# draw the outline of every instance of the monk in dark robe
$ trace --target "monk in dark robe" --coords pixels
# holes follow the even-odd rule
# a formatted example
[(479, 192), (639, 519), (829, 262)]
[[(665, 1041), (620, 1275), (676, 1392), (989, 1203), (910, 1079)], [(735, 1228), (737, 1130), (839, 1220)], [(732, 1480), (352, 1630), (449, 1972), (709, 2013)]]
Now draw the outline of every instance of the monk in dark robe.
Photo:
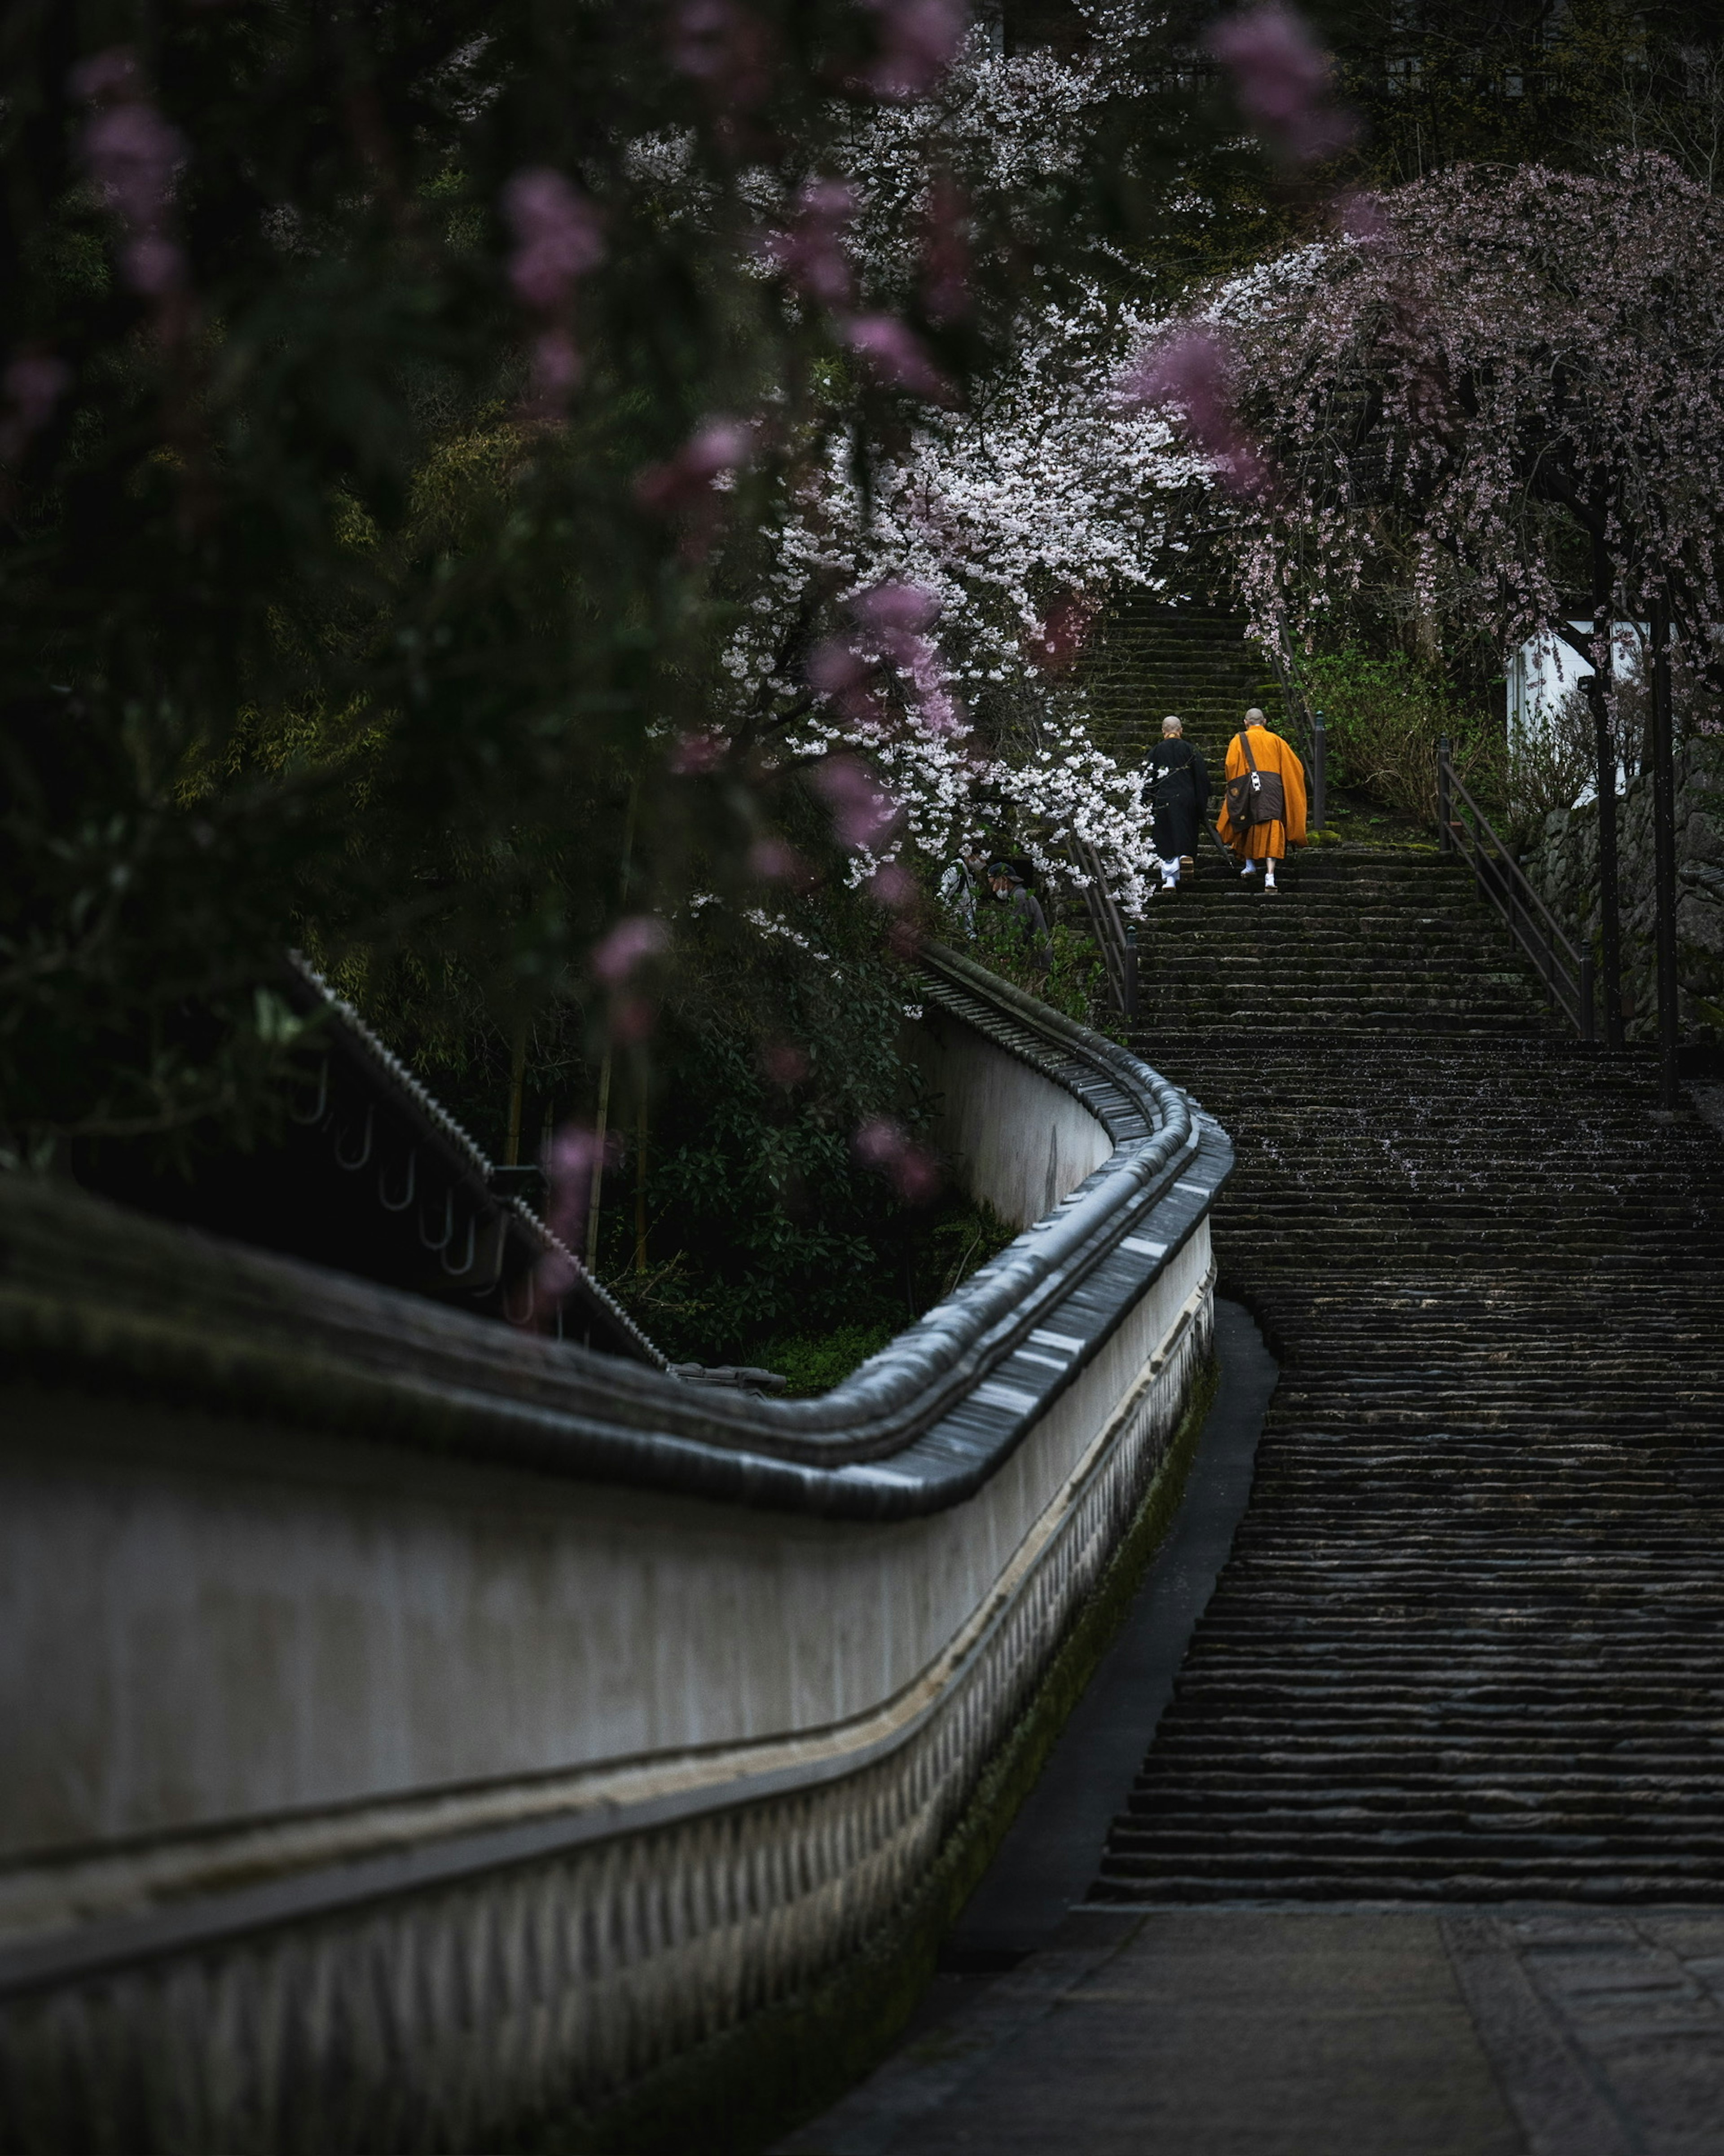
[(1246, 711), (1244, 726), (1229, 747), (1225, 770), (1227, 784), (1224, 808), (1216, 828), (1241, 866), (1241, 875), (1249, 881), (1263, 871), (1265, 893), (1275, 891), (1275, 868), (1290, 848), (1306, 842), (1306, 794), (1303, 764), (1292, 746), (1268, 729), (1265, 712), (1256, 708)]
[(1147, 764), (1147, 793), (1152, 817), (1151, 836), (1165, 892), (1177, 888), (1183, 865), (1194, 856), (1200, 826), (1208, 815), (1209, 788), (1206, 766), (1199, 752), (1183, 738), (1183, 721), (1171, 714), (1162, 721), (1162, 739)]

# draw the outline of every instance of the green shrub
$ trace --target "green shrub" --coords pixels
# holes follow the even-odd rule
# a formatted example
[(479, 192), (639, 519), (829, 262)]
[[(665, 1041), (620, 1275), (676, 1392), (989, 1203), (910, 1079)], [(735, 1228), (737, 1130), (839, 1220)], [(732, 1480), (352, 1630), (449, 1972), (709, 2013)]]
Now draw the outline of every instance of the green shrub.
[[(932, 1205), (900, 1217), (902, 1229), (899, 1250), (902, 1303), (872, 1322), (846, 1322), (827, 1332), (788, 1334), (766, 1342), (751, 1359), (787, 1377), (791, 1396), (805, 1396), (829, 1390), (883, 1347), (912, 1319), (949, 1295), (1015, 1236), (1016, 1229), (988, 1204), (953, 1191)], [(876, 1298), (882, 1294), (879, 1279), (870, 1285)]]
[(1500, 806), (1504, 794), (1506, 748), (1501, 730), (1489, 715), (1460, 699), (1449, 684), (1402, 654), (1378, 659), (1353, 647), (1316, 658), (1305, 669), (1306, 692), (1326, 715), (1329, 783), (1367, 793), (1393, 811), (1426, 826), (1436, 821), (1437, 742), (1446, 733), (1451, 741), (1455, 768), (1470, 788), (1486, 806)]
[[(1107, 990), (1105, 966), (1100, 951), (1088, 929), (1061, 922), (1050, 927), (1050, 963), (1045, 976), (1032, 971), (1030, 947), (1013, 917), (1004, 907), (984, 904), (977, 907), (976, 942), (967, 947), (981, 963), (1080, 1024), (1094, 1024), (1107, 1013)], [(1042, 894), (1044, 907), (1050, 901)]]

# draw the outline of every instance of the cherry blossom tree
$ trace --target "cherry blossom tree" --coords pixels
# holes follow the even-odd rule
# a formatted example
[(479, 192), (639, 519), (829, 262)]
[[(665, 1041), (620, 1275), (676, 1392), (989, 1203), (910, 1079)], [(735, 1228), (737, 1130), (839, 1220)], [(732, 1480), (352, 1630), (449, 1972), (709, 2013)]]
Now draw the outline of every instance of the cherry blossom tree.
[(1574, 583), (1585, 578), (1594, 616), (1639, 618), (1666, 595), (1689, 666), (1710, 665), (1724, 620), (1724, 572), (1715, 475), (1724, 465), (1724, 206), (1659, 154), (1622, 154), (1601, 174), (1459, 167), (1345, 208), (1342, 231), (1230, 281), (1208, 296), (1196, 321), (1159, 341), (1141, 361), (1136, 385), (1157, 408), (1177, 410), (1225, 487), (1239, 547), (1242, 587), (1261, 635), (1305, 634), (1347, 603), (1392, 550), (1410, 549), (1414, 593), (1426, 610), (1482, 627), (1505, 652), (1540, 632), (1569, 636)]

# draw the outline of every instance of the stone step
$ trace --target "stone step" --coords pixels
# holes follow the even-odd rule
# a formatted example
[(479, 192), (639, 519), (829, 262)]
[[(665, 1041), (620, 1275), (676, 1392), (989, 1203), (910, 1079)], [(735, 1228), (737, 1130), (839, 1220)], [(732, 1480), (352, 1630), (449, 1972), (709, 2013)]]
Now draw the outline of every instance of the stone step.
[[(1222, 1121), (1238, 1156), (1211, 1224), (1223, 1286), (1247, 1296), (1282, 1362), (1245, 1517), (1091, 1890), (1101, 1900), (1724, 1900), (1724, 1154), (1709, 1131), (1657, 1123), (1650, 1058), (1581, 1049), (1467, 871), (1431, 851), (1343, 846), (1296, 855), (1273, 901), (1206, 855), (1177, 894), (1152, 901), (1138, 930), (1142, 1055)], [(1183, 708), (1192, 729), (1233, 726), (1258, 664), (1239, 644), (1135, 614), (1102, 653), (1096, 682), (1121, 743), (1148, 743), (1159, 710)]]

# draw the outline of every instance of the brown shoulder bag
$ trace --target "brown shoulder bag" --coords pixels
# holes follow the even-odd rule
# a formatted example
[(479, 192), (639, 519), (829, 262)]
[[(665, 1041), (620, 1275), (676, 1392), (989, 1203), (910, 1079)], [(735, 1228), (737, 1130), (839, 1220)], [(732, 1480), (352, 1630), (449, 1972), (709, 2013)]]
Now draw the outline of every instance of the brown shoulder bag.
[(1249, 731), (1242, 729), (1238, 737), (1249, 769), (1225, 783), (1225, 801), (1229, 819), (1236, 829), (1285, 819), (1285, 805), (1283, 780), (1278, 773), (1260, 773), (1249, 742)]

